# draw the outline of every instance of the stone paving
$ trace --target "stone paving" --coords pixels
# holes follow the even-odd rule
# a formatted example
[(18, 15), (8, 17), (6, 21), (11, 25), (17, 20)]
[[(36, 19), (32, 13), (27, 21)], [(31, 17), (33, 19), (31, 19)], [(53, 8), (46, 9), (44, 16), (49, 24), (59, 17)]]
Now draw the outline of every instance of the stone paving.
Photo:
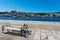
[(60, 40), (60, 31), (49, 30), (43, 29), (38, 29), (40, 28), (35, 29), (31, 29), (32, 31), (31, 35), (28, 35), (30, 36), (26, 38), (24, 37), (19, 36), (8, 34), (3, 34), (1, 31), (1, 26), (0, 29), (0, 40)]

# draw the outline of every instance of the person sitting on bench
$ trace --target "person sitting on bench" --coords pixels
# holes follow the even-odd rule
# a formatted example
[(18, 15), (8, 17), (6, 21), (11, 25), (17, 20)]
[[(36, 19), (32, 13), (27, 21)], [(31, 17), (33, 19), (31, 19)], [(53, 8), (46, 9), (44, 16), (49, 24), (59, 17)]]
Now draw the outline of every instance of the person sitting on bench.
[(2, 27), (2, 33), (4, 33), (4, 24)]

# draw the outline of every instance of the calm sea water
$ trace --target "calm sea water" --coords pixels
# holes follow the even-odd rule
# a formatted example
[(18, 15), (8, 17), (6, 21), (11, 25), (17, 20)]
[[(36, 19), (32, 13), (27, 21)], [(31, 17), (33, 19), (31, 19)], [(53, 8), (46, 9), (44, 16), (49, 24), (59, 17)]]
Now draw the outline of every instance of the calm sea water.
[(1, 19), (6, 20), (26, 20), (37, 21), (49, 21), (50, 22), (51, 21), (56, 22), (60, 22), (60, 17), (6, 17), (2, 16), (1, 18), (0, 16), (0, 21)]

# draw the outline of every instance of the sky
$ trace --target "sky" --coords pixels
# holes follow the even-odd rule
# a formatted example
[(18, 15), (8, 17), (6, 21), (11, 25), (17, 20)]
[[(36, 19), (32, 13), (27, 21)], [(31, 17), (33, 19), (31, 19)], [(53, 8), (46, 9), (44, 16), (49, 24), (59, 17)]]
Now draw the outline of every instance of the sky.
[(3, 11), (1, 12), (5, 11), (9, 11), (14, 10), (24, 12), (60, 12), (60, 0), (0, 0), (0, 11)]

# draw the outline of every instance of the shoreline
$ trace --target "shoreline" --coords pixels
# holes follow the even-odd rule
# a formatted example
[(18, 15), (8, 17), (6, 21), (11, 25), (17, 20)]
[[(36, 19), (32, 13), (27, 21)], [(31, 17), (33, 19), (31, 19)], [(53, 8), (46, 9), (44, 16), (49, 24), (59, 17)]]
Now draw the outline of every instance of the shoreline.
[(4, 21), (28, 21), (32, 22), (30, 21), (35, 22), (51, 22), (60, 23), (59, 21), (39, 21), (27, 20), (8, 20), (0, 19), (1, 22), (1, 20)]

